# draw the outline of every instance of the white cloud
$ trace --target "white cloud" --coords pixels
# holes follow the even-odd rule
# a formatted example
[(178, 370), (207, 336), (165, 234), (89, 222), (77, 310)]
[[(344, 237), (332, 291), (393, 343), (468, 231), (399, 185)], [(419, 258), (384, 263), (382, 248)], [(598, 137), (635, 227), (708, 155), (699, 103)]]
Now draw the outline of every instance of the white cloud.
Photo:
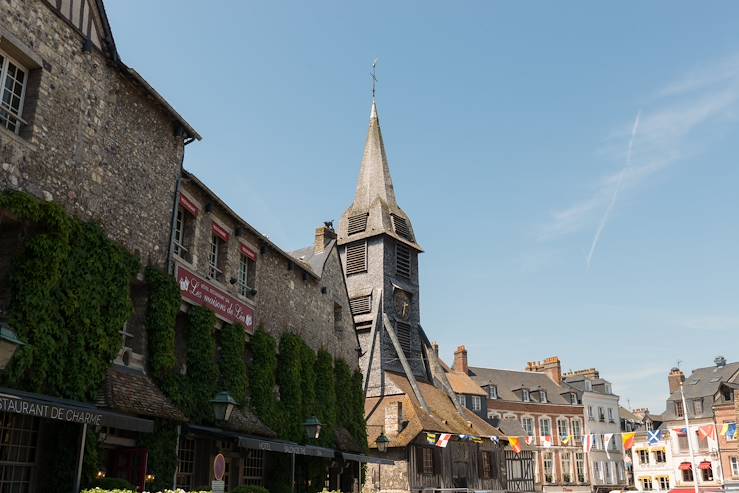
[(598, 220), (603, 214), (621, 181), (622, 192), (632, 189), (651, 176), (665, 169), (688, 154), (687, 148), (693, 133), (709, 124), (721, 124), (735, 119), (739, 100), (739, 53), (690, 73), (671, 82), (658, 92), (658, 99), (645, 108), (640, 119), (639, 130), (633, 142), (632, 166), (624, 167), (629, 140), (632, 136), (633, 122), (625, 123), (608, 137), (599, 150), (599, 155), (611, 166), (618, 166), (619, 171), (604, 175), (595, 183), (592, 193), (566, 207), (551, 212), (549, 219), (539, 230), (539, 241), (551, 240), (597, 226)]

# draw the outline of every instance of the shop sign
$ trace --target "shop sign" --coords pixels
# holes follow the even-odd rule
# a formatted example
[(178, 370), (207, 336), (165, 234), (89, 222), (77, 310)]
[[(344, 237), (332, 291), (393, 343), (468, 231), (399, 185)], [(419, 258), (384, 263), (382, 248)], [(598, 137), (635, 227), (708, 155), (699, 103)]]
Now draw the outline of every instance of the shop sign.
[(20, 414), (72, 423), (85, 423), (91, 425), (100, 426), (103, 422), (103, 414), (94, 410), (78, 409), (36, 402), (13, 396), (0, 394), (0, 412), (6, 412)]
[(243, 325), (250, 334), (254, 334), (254, 314), (252, 309), (244, 303), (220, 289), (211, 283), (178, 264), (176, 271), (176, 275), (183, 299), (211, 310), (220, 318), (229, 323), (235, 323)]

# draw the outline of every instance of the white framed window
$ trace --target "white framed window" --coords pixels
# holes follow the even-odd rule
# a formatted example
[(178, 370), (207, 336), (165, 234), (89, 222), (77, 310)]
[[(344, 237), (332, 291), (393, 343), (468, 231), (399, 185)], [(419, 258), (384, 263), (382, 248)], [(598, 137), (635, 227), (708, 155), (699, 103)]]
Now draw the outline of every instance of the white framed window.
[(614, 420), (613, 408), (609, 408), (607, 409), (608, 419), (611, 424), (612, 422), (613, 424)]
[(557, 429), (560, 440), (567, 437), (569, 434), (569, 420), (566, 418), (557, 418)]
[(490, 384), (488, 387), (488, 397), (491, 399), (498, 399), (497, 385)]
[(522, 398), (523, 402), (530, 402), (530, 395), (529, 390), (525, 389), (522, 389)]
[(534, 419), (531, 417), (526, 416), (521, 418), (522, 427), (528, 436), (534, 436)]
[(605, 465), (604, 461), (598, 461), (597, 464), (598, 476), (598, 478), (602, 483), (605, 479)]
[(28, 70), (4, 52), (0, 50), (0, 125), (13, 133), (19, 133), (21, 126), (25, 123), (22, 119), (23, 106), (28, 79)]
[(588, 415), (588, 419), (589, 421), (593, 421), (594, 420), (593, 409), (591, 405), (588, 405), (587, 410)]
[(472, 396), (472, 410), (475, 411), (480, 411), (482, 406), (481, 405), (481, 397), (479, 396)]
[(574, 482), (574, 479), (572, 475), (572, 466), (571, 453), (566, 451), (561, 453), (561, 462), (562, 478), (563, 482), (568, 483)]
[(242, 479), (243, 484), (248, 485), (263, 486), (264, 468), (264, 450), (252, 449), (248, 449), (243, 460)]
[(577, 438), (581, 437), (581, 423), (579, 419), (573, 419), (571, 424), (572, 426), (572, 433), (575, 438)]
[(653, 485), (652, 480), (650, 477), (644, 477), (640, 479), (640, 482), (643, 490), (646, 491), (650, 491), (653, 489)]
[(670, 482), (669, 477), (661, 476), (655, 478), (660, 490), (663, 491), (669, 491), (670, 487)]
[(601, 422), (605, 422), (605, 412), (603, 407), (598, 407), (598, 420)]
[(620, 481), (624, 481), (625, 479), (624, 465), (622, 461), (617, 463), (618, 477), (619, 482)]
[(551, 436), (552, 432), (551, 425), (551, 418), (547, 417), (544, 417), (540, 418), (540, 425), (541, 435), (546, 436)]
[(571, 393), (570, 396), (570, 402), (572, 405), (576, 405), (578, 404), (578, 400), (577, 395), (576, 393)]
[(582, 483), (586, 482), (586, 477), (584, 457), (584, 452), (576, 452), (575, 457), (575, 468), (576, 478), (577, 482)]
[(701, 415), (703, 412), (703, 403), (702, 399), (697, 399), (693, 401), (693, 406), (694, 414), (697, 415)]
[(731, 471), (732, 477), (735, 478), (739, 477), (739, 457), (735, 456), (731, 456), (733, 457), (730, 457)]
[(254, 278), (256, 270), (256, 265), (253, 260), (242, 253), (240, 253), (238, 276), (238, 281), (239, 293), (243, 296), (249, 297), (253, 296), (254, 290)]
[(616, 462), (614, 461), (610, 461), (609, 464), (609, 475), (608, 480), (609, 484), (611, 484), (616, 481)]
[(488, 411), (487, 416), (489, 420), (493, 420), (496, 419), (500, 421), (501, 420), (501, 416), (500, 413), (495, 412), (491, 411)]
[(543, 463), (544, 481), (547, 483), (554, 483), (555, 481), (554, 475), (553, 458), (553, 454), (550, 452), (543, 452)]
[(542, 390), (539, 391), (540, 402), (543, 403), (547, 403), (547, 396), (546, 391)]
[(459, 394), (458, 397), (458, 402), (462, 407), (466, 407), (466, 396), (462, 394)]
[(221, 268), (222, 262), (222, 251), (223, 240), (218, 236), (214, 234), (211, 234), (211, 239), (209, 247), (208, 266), (208, 272), (210, 277), (214, 279), (221, 279), (223, 272)]

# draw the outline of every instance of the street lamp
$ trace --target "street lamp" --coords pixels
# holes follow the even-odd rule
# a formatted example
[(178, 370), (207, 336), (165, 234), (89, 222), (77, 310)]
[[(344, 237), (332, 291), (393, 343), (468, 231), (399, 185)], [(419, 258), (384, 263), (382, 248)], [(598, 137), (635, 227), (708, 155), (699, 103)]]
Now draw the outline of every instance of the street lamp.
[(384, 434), (383, 430), (376, 440), (377, 447), (379, 452), (381, 453), (385, 453), (387, 452), (388, 444), (390, 443), (390, 439)]
[(4, 321), (0, 320), (0, 371), (5, 370), (5, 369), (14, 355), (19, 346), (25, 346), (25, 343), (19, 340), (15, 331)]
[(305, 435), (307, 439), (318, 439), (320, 435), (321, 428), (321, 424), (317, 417), (311, 416), (306, 419), (304, 423)]
[(219, 422), (224, 422), (228, 421), (234, 408), (238, 404), (227, 391), (222, 391), (217, 393), (215, 397), (209, 401), (213, 408), (215, 419)]

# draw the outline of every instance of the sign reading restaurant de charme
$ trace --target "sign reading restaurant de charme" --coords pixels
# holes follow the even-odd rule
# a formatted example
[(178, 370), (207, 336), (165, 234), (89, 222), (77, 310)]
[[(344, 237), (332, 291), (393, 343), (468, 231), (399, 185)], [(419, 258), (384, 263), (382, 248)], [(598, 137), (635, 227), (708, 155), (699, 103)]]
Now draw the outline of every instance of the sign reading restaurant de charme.
[(229, 323), (237, 323), (243, 325), (248, 333), (253, 334), (254, 313), (252, 309), (244, 303), (220, 289), (204, 279), (190, 271), (181, 265), (177, 264), (176, 275), (183, 299), (212, 310), (218, 317)]
[(93, 409), (80, 409), (32, 401), (15, 396), (0, 394), (0, 412), (5, 412), (14, 413), (67, 422), (80, 423), (84, 423), (98, 426), (103, 424), (103, 415)]

